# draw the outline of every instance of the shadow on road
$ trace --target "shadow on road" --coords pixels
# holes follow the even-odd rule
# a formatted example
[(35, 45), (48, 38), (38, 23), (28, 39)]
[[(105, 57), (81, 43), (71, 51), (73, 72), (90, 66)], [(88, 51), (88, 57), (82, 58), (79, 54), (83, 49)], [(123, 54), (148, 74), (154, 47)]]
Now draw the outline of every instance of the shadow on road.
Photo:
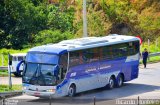
[[(149, 92), (160, 89), (160, 86), (149, 85), (143, 84), (126, 83), (125, 84), (123, 87), (119, 88), (117, 88), (110, 90), (103, 88), (101, 88), (85, 92), (80, 93), (78, 94), (74, 97), (73, 98), (69, 97), (65, 97), (53, 99), (52, 98), (51, 102), (55, 104), (55, 103), (60, 104), (84, 104), (93, 103), (94, 101), (94, 95), (96, 98), (96, 102), (102, 101), (113, 100), (119, 98), (127, 97), (130, 96), (144, 93)], [(33, 103), (31, 104), (30, 105), (34, 104), (32, 105), (36, 105), (35, 104), (41, 105), (37, 103), (42, 103), (48, 105), (46, 104), (50, 102), (51, 101), (49, 99), (45, 99), (39, 98), (41, 99), (31, 100), (26, 100), (25, 102)]]

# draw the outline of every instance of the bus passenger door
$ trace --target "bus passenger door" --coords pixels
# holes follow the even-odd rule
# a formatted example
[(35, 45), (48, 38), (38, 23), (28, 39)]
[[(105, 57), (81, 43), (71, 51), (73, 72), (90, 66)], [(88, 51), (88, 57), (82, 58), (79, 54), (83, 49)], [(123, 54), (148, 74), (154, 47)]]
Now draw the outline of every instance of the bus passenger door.
[(63, 81), (65, 77), (67, 70), (67, 65), (68, 59), (67, 61), (68, 57), (66, 56), (68, 56), (66, 52), (65, 54), (64, 54), (60, 56), (59, 69), (58, 80), (59, 78), (58, 83), (59, 83)]

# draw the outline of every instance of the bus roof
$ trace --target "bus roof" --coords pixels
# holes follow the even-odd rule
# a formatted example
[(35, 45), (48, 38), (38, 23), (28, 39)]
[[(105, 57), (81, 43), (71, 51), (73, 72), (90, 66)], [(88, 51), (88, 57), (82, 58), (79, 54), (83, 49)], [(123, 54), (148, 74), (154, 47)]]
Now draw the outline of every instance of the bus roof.
[(61, 42), (54, 44), (43, 45), (41, 46), (35, 47), (29, 50), (31, 51), (28, 52), (41, 52), (46, 53), (59, 54), (69, 51), (71, 51), (83, 49), (96, 47), (108, 45), (116, 44), (124, 42), (128, 42), (132, 41), (139, 40), (137, 37), (131, 36), (120, 35), (114, 34), (112, 34), (107, 36), (101, 37), (87, 37), (75, 39), (61, 41)]
[(26, 53), (16, 53), (14, 54), (10, 54), (13, 56), (26, 56)]

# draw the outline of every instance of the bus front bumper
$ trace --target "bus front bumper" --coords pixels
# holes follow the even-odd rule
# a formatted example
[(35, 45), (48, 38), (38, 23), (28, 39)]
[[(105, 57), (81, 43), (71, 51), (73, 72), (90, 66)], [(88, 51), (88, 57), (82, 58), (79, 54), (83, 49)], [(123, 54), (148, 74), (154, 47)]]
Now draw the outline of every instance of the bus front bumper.
[(23, 92), (24, 94), (34, 96), (39, 97), (50, 98), (48, 97), (54, 98), (58, 97), (55, 92), (45, 92), (35, 91), (27, 90), (23, 90)]

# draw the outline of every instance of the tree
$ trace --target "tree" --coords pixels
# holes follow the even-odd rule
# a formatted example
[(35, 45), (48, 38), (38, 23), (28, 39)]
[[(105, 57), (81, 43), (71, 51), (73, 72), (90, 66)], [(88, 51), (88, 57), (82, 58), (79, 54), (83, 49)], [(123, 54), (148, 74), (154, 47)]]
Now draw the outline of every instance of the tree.
[(56, 43), (60, 41), (65, 40), (72, 38), (73, 38), (73, 34), (67, 31), (62, 33), (60, 30), (54, 30), (56, 31), (50, 30), (42, 30), (44, 31), (40, 31), (36, 36), (35, 39), (35, 43), (38, 45), (40, 45), (52, 43)]

